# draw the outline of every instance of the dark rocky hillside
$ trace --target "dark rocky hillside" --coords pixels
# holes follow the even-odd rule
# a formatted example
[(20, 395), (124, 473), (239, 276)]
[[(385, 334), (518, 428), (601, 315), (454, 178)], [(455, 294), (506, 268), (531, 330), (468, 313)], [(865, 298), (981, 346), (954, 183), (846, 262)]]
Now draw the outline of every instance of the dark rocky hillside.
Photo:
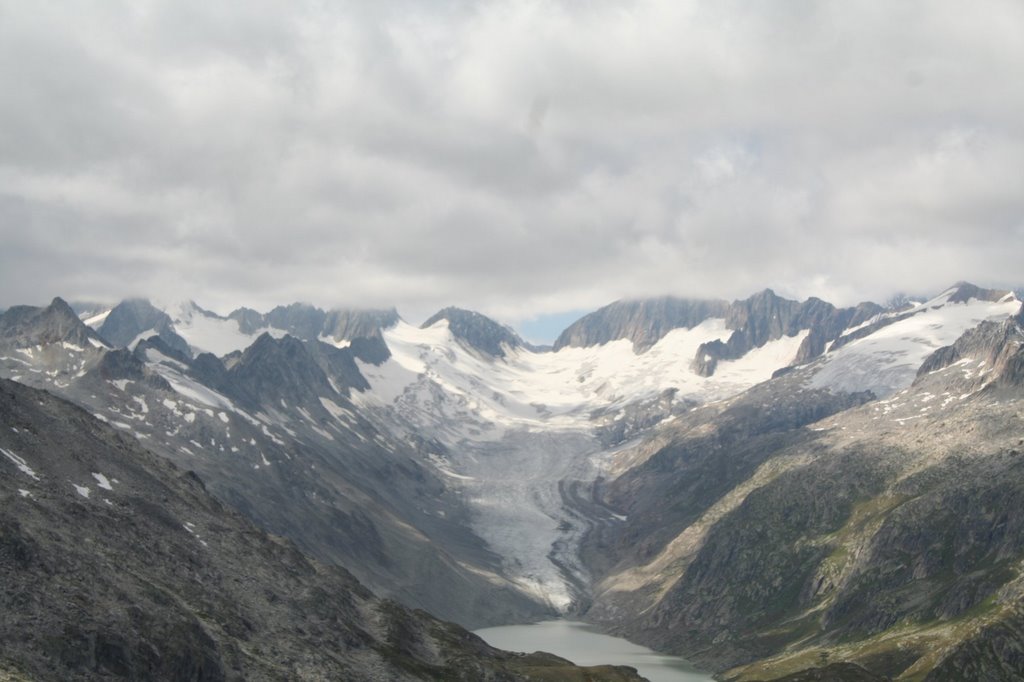
[(624, 668), (579, 669), (554, 656), (513, 654), (496, 650), (461, 628), (373, 596), (344, 570), (307, 559), (289, 542), (263, 532), (209, 495), (198, 477), (144, 451), (136, 443), (63, 400), (13, 382), (0, 379), (0, 566), (4, 575), (0, 613), (0, 676), (17, 680), (161, 679), (190, 681), (324, 679), (369, 680), (640, 680)]
[[(357, 349), (264, 334), (243, 352), (221, 359), (205, 352), (193, 359), (168, 346), (157, 335), (140, 342), (133, 351), (75, 344), (75, 340), (99, 338), (58, 300), (48, 308), (12, 309), (0, 319), (0, 354), (23, 382), (56, 390), (143, 443), (149, 450), (200, 474), (211, 492), (269, 531), (289, 538), (313, 558), (347, 567), (374, 591), (474, 628), (553, 615), (550, 607), (531, 600), (497, 578), (498, 559), (470, 529), (465, 507), (424, 460), (442, 447), (428, 440), (396, 439), (370, 424), (349, 400), (350, 393), (367, 386), (355, 363)], [(205, 314), (193, 305), (191, 314)]]

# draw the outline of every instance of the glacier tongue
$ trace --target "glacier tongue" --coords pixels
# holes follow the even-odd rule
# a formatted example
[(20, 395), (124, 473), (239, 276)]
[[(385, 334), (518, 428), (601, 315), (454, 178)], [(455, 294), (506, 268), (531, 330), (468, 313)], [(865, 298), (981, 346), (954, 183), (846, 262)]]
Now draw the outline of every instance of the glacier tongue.
[[(701, 343), (729, 336), (723, 320), (714, 319), (691, 329), (676, 329), (645, 353), (637, 356), (628, 340), (587, 348), (565, 348), (557, 352), (535, 353), (523, 348), (509, 349), (504, 359), (487, 358), (456, 341), (444, 321), (422, 330), (401, 322), (383, 333), (393, 356), (381, 366), (358, 363), (372, 389), (353, 396), (353, 401), (391, 430), (434, 439), (445, 445), (447, 454), (430, 459), (471, 510), (473, 530), (502, 558), (505, 577), (525, 593), (562, 611), (569, 609), (589, 581), (577, 558), (580, 539), (593, 522), (589, 493), (609, 455), (597, 436), (598, 418), (614, 419), (618, 410), (676, 389), (676, 400), (704, 400), (728, 396), (770, 377), (773, 370), (790, 363), (807, 332), (774, 341), (736, 361), (723, 362), (713, 378), (700, 377), (690, 370), (690, 362)], [(579, 491), (584, 502), (574, 502)]]
[(463, 475), (455, 481), (474, 511), (472, 529), (502, 557), (506, 575), (521, 589), (564, 613), (578, 596), (576, 587), (587, 583), (586, 576), (576, 557), (580, 540), (589, 523), (575, 512), (562, 494), (563, 486), (572, 481), (592, 483), (596, 470), (591, 460), (601, 447), (594, 437), (578, 432), (532, 433), (524, 429), (508, 430), (499, 441), (466, 444), (451, 451), (451, 467)]

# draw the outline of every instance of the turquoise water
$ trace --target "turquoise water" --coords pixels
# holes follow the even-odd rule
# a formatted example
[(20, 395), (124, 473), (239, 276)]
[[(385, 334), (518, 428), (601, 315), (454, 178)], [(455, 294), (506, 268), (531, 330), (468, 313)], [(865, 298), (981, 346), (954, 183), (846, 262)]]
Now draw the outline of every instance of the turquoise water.
[(492, 627), (474, 632), (491, 645), (505, 650), (529, 652), (538, 651), (550, 652), (584, 666), (603, 664), (627, 665), (636, 668), (640, 674), (653, 682), (709, 682), (713, 679), (709, 673), (700, 672), (682, 658), (663, 655), (623, 639), (603, 634), (594, 627), (584, 623), (562, 620), (554, 620), (534, 624)]

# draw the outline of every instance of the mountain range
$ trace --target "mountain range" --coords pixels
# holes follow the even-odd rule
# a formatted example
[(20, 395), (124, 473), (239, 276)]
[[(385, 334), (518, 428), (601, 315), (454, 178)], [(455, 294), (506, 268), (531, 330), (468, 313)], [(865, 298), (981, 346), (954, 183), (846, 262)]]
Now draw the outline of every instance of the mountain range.
[[(1015, 679), (1024, 666), (1021, 568), (1024, 564), (1024, 425), (1020, 424), (1024, 381), (1024, 313), (1015, 294), (960, 283), (928, 300), (893, 309), (869, 303), (841, 309), (818, 299), (790, 301), (767, 289), (739, 302), (669, 298), (616, 302), (569, 325), (550, 349), (531, 347), (509, 328), (472, 311), (446, 307), (417, 328), (391, 310), (322, 310), (303, 304), (218, 316), (191, 302), (162, 309), (140, 299), (79, 315), (60, 298), (45, 307), (14, 306), (0, 316), (0, 376), (7, 378), (2, 497), (14, 544), (0, 556), (15, 563), (32, 546), (55, 556), (78, 527), (96, 529), (96, 496), (117, 504), (97, 477), (131, 480), (130, 473), (73, 464), (77, 429), (130, 450), (147, 467), (145, 489), (169, 485), (175, 500), (204, 495), (201, 502), (150, 504), (138, 524), (166, 522), (191, 549), (218, 525), (284, 548), (311, 578), (294, 583), (307, 594), (319, 580), (339, 580), (356, 605), (331, 607), (364, 645), (329, 654), (339, 666), (389, 666), (376, 613), (391, 608), (402, 629), (427, 638), (397, 664), (411, 676), (448, 675), (454, 659), (486, 675), (513, 674), (509, 657), (474, 641), (455, 625), (441, 627), (413, 607), (470, 628), (571, 614), (662, 651), (680, 654), (730, 680), (777, 679), (819, 668), (850, 679)], [(169, 559), (161, 559), (147, 578), (140, 562), (132, 578), (157, 584), (188, 611), (200, 627), (182, 630), (182, 647), (200, 647), (224, 674), (286, 676), (255, 649), (266, 633), (220, 632), (236, 618), (293, 622), (281, 657), (302, 662), (324, 631), (303, 633), (293, 593), (280, 606), (243, 600), (212, 614), (198, 615)], [(75, 635), (89, 653), (68, 653), (34, 643), (4, 665), (43, 678), (62, 664), (82, 675), (148, 660), (135, 639), (106, 663), (97, 659), (99, 625)], [(26, 386), (50, 392), (37, 400), (54, 414), (23, 417), (53, 438), (29, 445), (12, 419), (38, 402)], [(125, 609), (153, 595), (111, 577), (104, 588)], [(216, 574), (229, 583), (249, 560), (234, 540)], [(35, 621), (41, 632), (76, 619), (60, 609)], [(71, 535), (57, 538), (42, 532), (47, 514)], [(44, 564), (16, 564), (29, 580)], [(200, 520), (182, 521), (188, 508), (208, 510)], [(129, 630), (141, 636), (157, 624), (138, 622)], [(266, 581), (282, 568), (267, 562)], [(160, 537), (159, 524), (138, 532)]]

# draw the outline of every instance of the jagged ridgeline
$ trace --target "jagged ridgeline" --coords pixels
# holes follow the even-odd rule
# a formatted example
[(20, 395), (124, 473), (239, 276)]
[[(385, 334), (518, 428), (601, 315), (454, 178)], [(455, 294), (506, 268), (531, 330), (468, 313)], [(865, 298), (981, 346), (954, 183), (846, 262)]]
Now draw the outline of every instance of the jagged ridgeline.
[[(531, 347), (507, 327), (476, 312), (448, 307), (416, 327), (391, 310), (322, 310), (304, 304), (220, 316), (191, 303), (161, 307), (137, 300), (78, 316), (60, 299), (45, 307), (16, 306), (0, 316), (0, 375), (65, 397), (128, 441), (202, 478), (211, 497), (271, 533), (289, 538), (318, 574), (342, 566), (371, 591), (471, 628), (569, 615), (691, 659), (729, 679), (1012, 679), (1020, 668), (1021, 464), (1021, 304), (1013, 294), (960, 283), (931, 299), (888, 308), (869, 303), (843, 309), (817, 299), (790, 301), (768, 290), (735, 302), (673, 298), (616, 302), (573, 323), (550, 351)], [(115, 513), (106, 502), (129, 474), (97, 468), (52, 481), (80, 511)], [(24, 441), (7, 441), (2, 461), (7, 505), (35, 502), (22, 465), (37, 474)], [(197, 552), (213, 536), (196, 521), (174, 515), (174, 526)], [(207, 635), (235, 621), (220, 611), (195, 615)], [(242, 656), (261, 656), (242, 627), (232, 631)], [(446, 666), (414, 646), (411, 658)], [(288, 666), (307, 659), (289, 653)], [(364, 627), (375, 642), (382, 631)]]

